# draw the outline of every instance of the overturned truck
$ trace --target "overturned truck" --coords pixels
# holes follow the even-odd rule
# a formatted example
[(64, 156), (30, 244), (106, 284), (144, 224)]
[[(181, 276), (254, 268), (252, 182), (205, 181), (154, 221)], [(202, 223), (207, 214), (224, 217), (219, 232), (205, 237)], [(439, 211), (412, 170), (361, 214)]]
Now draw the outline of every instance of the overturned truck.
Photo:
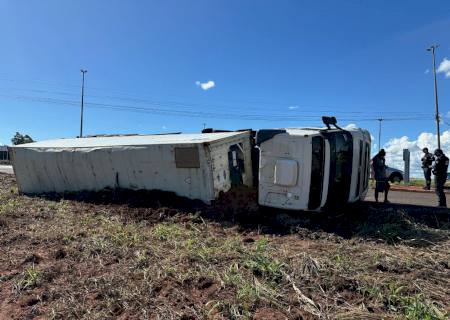
[(35, 194), (53, 192), (97, 191), (107, 188), (141, 189), (171, 191), (178, 195), (201, 200), (208, 204), (217, 198), (221, 192), (225, 192), (236, 186), (243, 185), (257, 189), (259, 205), (295, 210), (318, 210), (364, 199), (368, 188), (370, 149), (370, 134), (364, 129), (343, 130), (335, 125), (333, 129), (328, 122), (326, 128), (269, 129), (256, 131), (248, 130), (229, 132), (206, 131), (200, 134), (180, 134), (95, 137), (51, 140), (19, 145), (11, 148), (12, 161), (19, 189), (24, 194)]
[[(98, 191), (107, 188), (158, 190), (174, 192), (178, 195), (201, 200), (208, 203), (216, 198), (220, 191), (227, 191), (235, 184), (252, 185), (250, 132), (229, 132), (205, 134), (181, 134), (96, 137), (51, 140), (19, 145), (12, 148), (13, 165), (19, 190), (27, 194), (36, 194), (50, 192)], [(230, 170), (230, 157), (238, 170)]]

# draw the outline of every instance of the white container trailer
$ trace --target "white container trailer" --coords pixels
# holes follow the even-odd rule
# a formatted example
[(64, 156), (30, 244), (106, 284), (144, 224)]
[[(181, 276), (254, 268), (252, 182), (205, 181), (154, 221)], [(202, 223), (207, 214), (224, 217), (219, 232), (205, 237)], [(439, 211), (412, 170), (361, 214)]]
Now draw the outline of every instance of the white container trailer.
[(334, 129), (329, 128), (304, 128), (261, 130), (257, 133), (257, 144), (260, 150), (258, 189), (259, 204), (264, 206), (294, 210), (320, 210), (327, 207), (335, 207), (364, 199), (368, 189), (371, 138), (368, 130), (358, 129), (343, 130), (338, 127)]
[(221, 191), (227, 191), (234, 185), (242, 185), (252, 186), (252, 172), (250, 132), (225, 132), (202, 134), (136, 135), (130, 136), (95, 137), (51, 140), (13, 146), (11, 155), (18, 185), (20, 191), (27, 194), (34, 194), (52, 192), (96, 191), (106, 188), (145, 189), (150, 190), (155, 189), (174, 192), (178, 195), (201, 200), (207, 203), (216, 198)]

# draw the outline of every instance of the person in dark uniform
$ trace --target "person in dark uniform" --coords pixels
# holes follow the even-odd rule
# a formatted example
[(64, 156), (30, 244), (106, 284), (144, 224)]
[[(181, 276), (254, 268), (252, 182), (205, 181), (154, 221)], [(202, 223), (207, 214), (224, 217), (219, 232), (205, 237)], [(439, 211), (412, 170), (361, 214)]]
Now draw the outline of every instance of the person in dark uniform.
[(422, 162), (422, 167), (424, 174), (426, 184), (424, 187), (425, 190), (430, 190), (431, 186), (431, 179), (432, 167), (434, 159), (434, 156), (428, 150), (428, 148), (423, 148), (422, 152), (423, 150), (424, 155), (421, 160)]
[(435, 183), (436, 193), (438, 196), (439, 202), (438, 206), (443, 207), (447, 207), (445, 194), (444, 190), (444, 186), (447, 179), (447, 173), (449, 162), (449, 158), (445, 156), (445, 155), (441, 149), (436, 149), (434, 153), (435, 157), (435, 162), (433, 166), (433, 173), (435, 177)]
[(378, 196), (380, 192), (384, 193), (384, 202), (388, 204), (388, 194), (390, 187), (386, 174), (385, 156), (386, 154), (384, 149), (381, 149), (378, 153), (372, 160), (372, 166), (374, 171), (374, 175), (376, 183), (375, 190), (375, 199), (378, 203)]

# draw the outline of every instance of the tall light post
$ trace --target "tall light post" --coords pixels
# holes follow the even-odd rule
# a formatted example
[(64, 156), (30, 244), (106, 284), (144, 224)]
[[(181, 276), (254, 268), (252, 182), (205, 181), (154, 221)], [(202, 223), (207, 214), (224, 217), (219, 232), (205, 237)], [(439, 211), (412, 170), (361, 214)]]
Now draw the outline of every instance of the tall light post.
[(440, 139), (440, 121), (438, 103), (438, 97), (437, 84), (436, 73), (435, 54), (435, 50), (440, 46), (438, 45), (432, 45), (426, 50), (432, 52), (433, 64), (434, 83), (435, 99), (435, 112), (437, 131), (437, 140), (439, 150), (441, 148)]
[(381, 117), (377, 119), (379, 122), (379, 129), (378, 138), (379, 152), (381, 149), (381, 131), (382, 121), (385, 120)]
[(87, 73), (87, 70), (85, 70), (81, 69), (82, 77), (82, 81), (81, 98), (81, 110), (80, 127), (80, 133), (79, 137), (82, 138), (83, 136), (83, 120), (84, 102), (84, 85), (85, 73)]

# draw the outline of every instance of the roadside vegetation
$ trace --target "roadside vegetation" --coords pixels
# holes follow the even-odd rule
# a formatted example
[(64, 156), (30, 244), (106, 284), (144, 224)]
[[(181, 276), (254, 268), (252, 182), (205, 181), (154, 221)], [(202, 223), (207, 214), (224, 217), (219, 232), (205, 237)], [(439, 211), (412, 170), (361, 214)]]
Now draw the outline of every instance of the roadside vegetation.
[(0, 318), (17, 319), (39, 317), (53, 319), (372, 319), (447, 319), (450, 315), (450, 225), (447, 211), (402, 210), (391, 207), (359, 205), (331, 213), (290, 213), (259, 210), (241, 199), (235, 208), (227, 197), (210, 207), (165, 193), (119, 194), (111, 191), (94, 194), (36, 197), (20, 196), (11, 175), (0, 175)]
[[(409, 184), (408, 183), (409, 186), (418, 187), (424, 187), (425, 185), (425, 180), (422, 178), (411, 178)], [(402, 182), (396, 182), (392, 183), (391, 181), (391, 185), (399, 185), (403, 186), (406, 185), (404, 181), (400, 181)], [(371, 179), (369, 182), (370, 186), (373, 188), (375, 185), (375, 181)], [(432, 178), (431, 185), (432, 190), (434, 187), (434, 179)], [(446, 184), (447, 187), (450, 186), (450, 180), (448, 180)]]

